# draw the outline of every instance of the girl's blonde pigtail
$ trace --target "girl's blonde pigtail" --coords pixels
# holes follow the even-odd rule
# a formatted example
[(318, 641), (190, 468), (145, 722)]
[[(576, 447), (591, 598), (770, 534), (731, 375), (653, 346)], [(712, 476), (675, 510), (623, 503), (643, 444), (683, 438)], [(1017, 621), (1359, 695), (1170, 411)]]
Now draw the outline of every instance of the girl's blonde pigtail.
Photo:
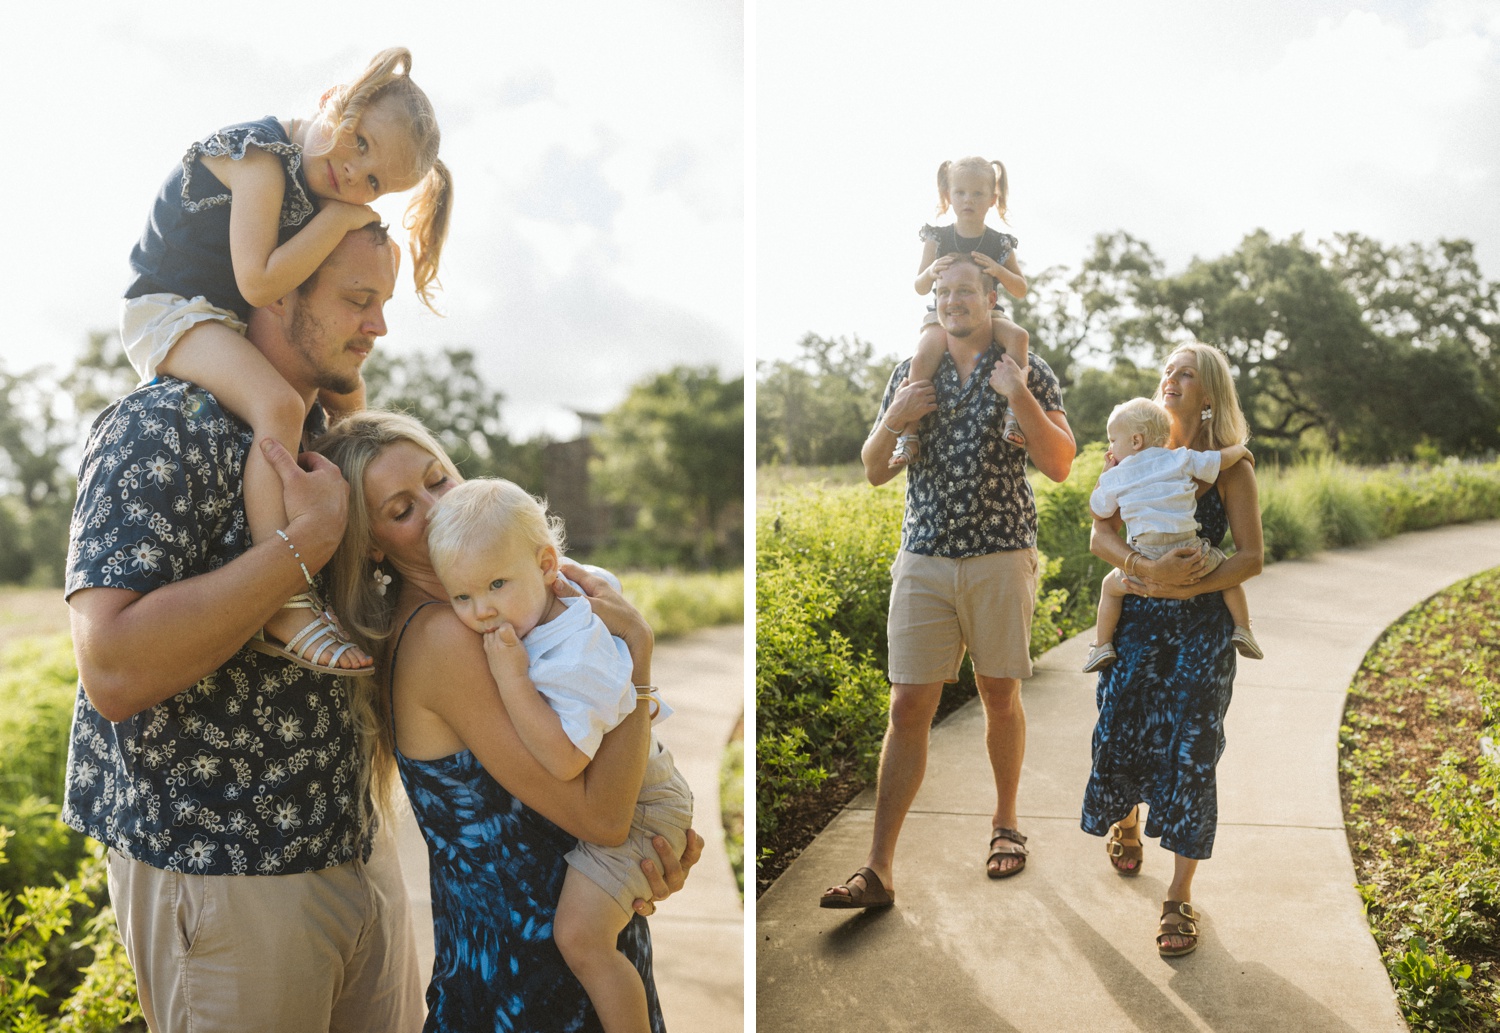
[(995, 207), (1001, 219), (1006, 222), (1008, 187), (1008, 177), (1004, 164), (998, 160), (992, 160), (991, 164), (995, 171), (997, 196)]
[(453, 185), (450, 172), (441, 160), (435, 159), (408, 208), (403, 223), (409, 233), (414, 279), (417, 293), (425, 305), (434, 312), (432, 290), (441, 287), (437, 274), (440, 256), (449, 227), (453, 194)]
[(937, 182), (939, 201), (936, 211), (938, 216), (942, 216), (950, 207), (949, 186), (948, 178), (951, 161), (945, 161), (940, 164), (937, 174)]

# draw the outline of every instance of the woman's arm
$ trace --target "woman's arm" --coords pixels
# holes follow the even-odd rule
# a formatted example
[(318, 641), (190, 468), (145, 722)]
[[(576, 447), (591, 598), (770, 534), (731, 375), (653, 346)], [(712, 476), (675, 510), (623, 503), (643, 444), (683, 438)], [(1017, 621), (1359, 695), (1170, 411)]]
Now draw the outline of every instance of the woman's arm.
[(230, 189), (232, 196), (230, 219), (230, 251), (237, 287), (251, 306), (263, 306), (276, 301), (304, 282), (321, 264), (349, 231), (380, 220), (370, 207), (325, 199), (316, 215), (285, 243), (278, 246), (279, 219), (284, 190), (284, 176), (280, 159), (270, 153), (251, 146), (238, 161), (224, 156), (202, 159), (205, 167)]
[(463, 625), (449, 607), (430, 607), (411, 624), (402, 645), (402, 662), (396, 673), (397, 693), (414, 696), (421, 706), (443, 722), (494, 778), (524, 803), (578, 838), (607, 846), (624, 842), (645, 772), (649, 740), (648, 704), (640, 703), (633, 714), (605, 736), (593, 760), (580, 776), (567, 781), (554, 777), (525, 747), (493, 681), (480, 637)]
[(1157, 580), (1157, 573), (1144, 562), (1136, 565), (1141, 571), (1142, 592), (1165, 598), (1189, 598), (1203, 593), (1220, 591), (1238, 585), (1260, 573), (1263, 565), (1263, 535), (1258, 499), (1258, 488), (1252, 464), (1237, 463), (1219, 477), (1218, 483), (1236, 548), (1234, 555), (1229, 557), (1213, 572), (1190, 584), (1170, 584)]

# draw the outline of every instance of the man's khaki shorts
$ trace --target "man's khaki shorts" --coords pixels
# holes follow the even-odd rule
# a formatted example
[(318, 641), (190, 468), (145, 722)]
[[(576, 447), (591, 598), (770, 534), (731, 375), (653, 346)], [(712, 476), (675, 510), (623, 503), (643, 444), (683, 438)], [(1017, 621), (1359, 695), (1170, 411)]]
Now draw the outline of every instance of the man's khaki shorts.
[(971, 655), (976, 675), (997, 678), (1027, 678), (1033, 673), (1029, 653), (1031, 623), (1038, 581), (1038, 558), (1034, 548), (955, 559), (919, 555), (901, 550), (892, 566), (892, 587), (888, 623), (890, 682), (917, 685), (956, 681), (965, 649)]

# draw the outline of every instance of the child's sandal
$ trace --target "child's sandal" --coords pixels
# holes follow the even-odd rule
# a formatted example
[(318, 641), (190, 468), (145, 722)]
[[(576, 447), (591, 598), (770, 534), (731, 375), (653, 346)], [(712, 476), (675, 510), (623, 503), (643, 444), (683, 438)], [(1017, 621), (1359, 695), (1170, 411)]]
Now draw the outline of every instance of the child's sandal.
[(916, 462), (920, 456), (921, 450), (920, 438), (914, 433), (906, 433), (898, 436), (896, 445), (889, 461), (890, 467), (897, 467), (910, 465)]
[[(314, 617), (283, 646), (267, 640), (263, 629), (258, 630), (248, 645), (255, 650), (321, 673), (347, 677), (360, 677), (374, 675), (373, 663), (362, 667), (346, 668), (336, 666), (338, 659), (356, 646), (348, 639), (333, 616), (312, 592), (305, 592), (291, 598), (283, 608), (304, 608), (314, 611)], [(331, 646), (334, 650), (329, 664), (319, 664), (315, 659)]]
[(1002, 431), (1003, 438), (1012, 445), (1024, 448), (1027, 442), (1018, 420), (1014, 415), (1013, 411), (1007, 408)]

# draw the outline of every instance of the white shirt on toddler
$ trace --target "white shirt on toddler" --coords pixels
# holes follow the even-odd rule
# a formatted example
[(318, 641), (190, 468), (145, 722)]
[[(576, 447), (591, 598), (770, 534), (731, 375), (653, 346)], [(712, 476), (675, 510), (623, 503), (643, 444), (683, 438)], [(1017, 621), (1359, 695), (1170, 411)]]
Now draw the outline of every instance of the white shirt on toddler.
[[(637, 709), (636, 693), (632, 681), (633, 663), (624, 640), (611, 635), (604, 623), (593, 612), (585, 595), (563, 598), (564, 612), (531, 630), (522, 641), (528, 651), (530, 679), (558, 715), (565, 733), (578, 748), (592, 760), (604, 735)], [(605, 579), (617, 592), (620, 588), (619, 580), (602, 568), (582, 565), (587, 571)], [(663, 702), (653, 724), (668, 717), (672, 710)]]
[(1148, 531), (1176, 535), (1196, 532), (1196, 479), (1213, 484), (1220, 473), (1221, 452), (1151, 447), (1125, 458), (1102, 474), (1089, 502), (1093, 515), (1103, 518), (1111, 517), (1118, 509), (1131, 537)]

